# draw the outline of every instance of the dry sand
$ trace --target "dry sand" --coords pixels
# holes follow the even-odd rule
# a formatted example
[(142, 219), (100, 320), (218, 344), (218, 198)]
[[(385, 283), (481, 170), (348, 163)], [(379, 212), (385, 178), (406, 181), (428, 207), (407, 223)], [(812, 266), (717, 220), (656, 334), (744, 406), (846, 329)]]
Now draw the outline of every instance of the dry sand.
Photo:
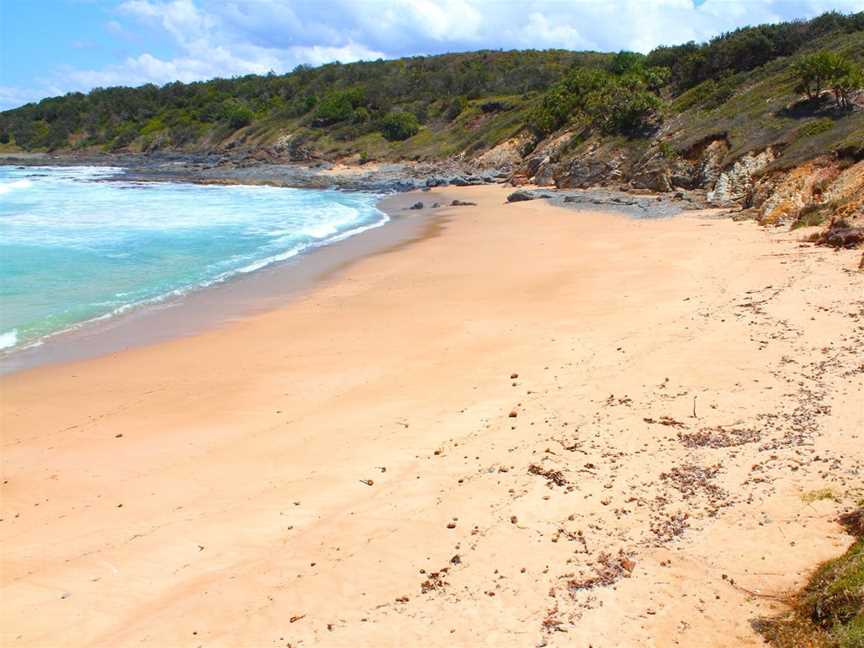
[[(749, 621), (781, 608), (773, 598), (800, 584), (815, 563), (842, 552), (851, 541), (832, 520), (864, 494), (864, 275), (856, 271), (857, 255), (800, 244), (801, 233), (766, 232), (755, 225), (697, 215), (650, 221), (556, 209), (539, 201), (506, 205), (500, 186), (446, 190), (480, 205), (441, 210), (442, 220), (420, 241), (355, 262), (282, 308), (197, 335), (85, 361), (30, 370), (2, 378), (2, 646), (673, 646), (737, 646), (761, 644)], [(822, 499), (801, 495), (827, 488)]]

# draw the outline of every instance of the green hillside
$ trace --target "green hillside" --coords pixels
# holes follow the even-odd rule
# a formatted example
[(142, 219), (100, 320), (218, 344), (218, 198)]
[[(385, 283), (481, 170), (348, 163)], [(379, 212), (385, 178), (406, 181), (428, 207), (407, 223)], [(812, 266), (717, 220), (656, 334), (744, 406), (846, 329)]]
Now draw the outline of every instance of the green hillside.
[(864, 110), (838, 109), (827, 99), (803, 103), (795, 65), (813, 51), (837, 52), (853, 65), (864, 65), (864, 12), (848, 15), (829, 13), (807, 22), (792, 22), (740, 29), (706, 43), (657, 48), (648, 54), (551, 51), (490, 51), (298, 68), (286, 75), (249, 76), (194, 83), (96, 89), (88, 94), (72, 93), (0, 113), (0, 150), (114, 152), (255, 150), (276, 145), (289, 159), (330, 158), (435, 160), (455, 156), (473, 158), (518, 134), (518, 154), (524, 155), (555, 133), (569, 133), (567, 146), (555, 153), (560, 158), (579, 154), (587, 144), (628, 149), (633, 158), (659, 144), (667, 156), (685, 155), (711, 138), (726, 138), (730, 160), (748, 151), (781, 144), (785, 161), (799, 161), (827, 151), (864, 149)]

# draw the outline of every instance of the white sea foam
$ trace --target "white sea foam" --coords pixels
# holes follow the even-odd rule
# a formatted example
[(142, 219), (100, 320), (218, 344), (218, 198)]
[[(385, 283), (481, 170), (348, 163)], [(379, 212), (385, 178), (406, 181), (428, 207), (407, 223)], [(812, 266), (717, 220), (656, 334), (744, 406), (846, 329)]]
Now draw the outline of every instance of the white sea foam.
[(5, 349), (13, 347), (17, 345), (18, 341), (17, 329), (12, 330), (4, 333), (0, 333), (0, 349)]
[(32, 187), (33, 183), (27, 179), (23, 179), (1, 183), (0, 184), (0, 195), (8, 193), (14, 190), (26, 189)]
[(52, 336), (161, 302), (168, 308), (186, 294), (289, 259), (311, 249), (328, 245), (384, 224), (390, 219), (374, 207), (378, 195), (272, 187), (208, 186), (174, 183), (139, 184), (117, 179), (120, 169), (105, 167), (69, 168), (44, 167), (21, 169), (0, 166), (0, 187), (15, 187), (0, 203), (0, 251), (17, 270), (10, 285), (15, 295), (33, 295), (34, 299), (16, 298), (20, 316), (10, 310), (7, 328), (16, 330), (0, 335), (0, 348), (13, 348), (12, 353)]

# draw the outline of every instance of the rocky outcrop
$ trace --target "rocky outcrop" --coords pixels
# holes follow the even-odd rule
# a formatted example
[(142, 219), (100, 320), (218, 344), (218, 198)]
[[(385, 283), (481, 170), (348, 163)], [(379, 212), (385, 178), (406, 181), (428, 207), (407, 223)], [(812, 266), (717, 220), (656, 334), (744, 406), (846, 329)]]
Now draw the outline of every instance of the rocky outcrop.
[(541, 186), (555, 186), (559, 178), (565, 171), (561, 163), (562, 158), (579, 136), (577, 131), (568, 130), (542, 142), (526, 154), (525, 159), (514, 175), (513, 180), (514, 184), (529, 183)]
[(524, 156), (528, 154), (536, 145), (536, 138), (526, 130), (500, 143), (477, 157), (474, 161), (479, 168), (512, 169), (521, 164)]
[(864, 218), (864, 160), (861, 160), (840, 172), (834, 181), (826, 188), (821, 197), (823, 202), (836, 205), (835, 213), (840, 218)]
[(759, 153), (748, 153), (737, 161), (727, 170), (721, 173), (714, 186), (707, 196), (709, 202), (719, 206), (728, 206), (736, 204), (749, 207), (748, 200), (754, 187), (755, 178), (776, 158), (773, 149), (769, 148)]
[(753, 189), (751, 201), (752, 206), (760, 210), (760, 223), (771, 224), (796, 219), (806, 206), (823, 203), (823, 193), (839, 173), (836, 163), (823, 159), (806, 163), (787, 172), (772, 174), (758, 180)]
[(609, 145), (601, 145), (596, 143), (589, 146), (570, 161), (560, 163), (559, 171), (555, 178), (555, 186), (561, 189), (589, 188), (593, 186), (598, 186), (614, 184), (622, 184), (626, 180), (630, 162), (626, 151)]
[(825, 218), (835, 218), (839, 219), (864, 217), (864, 161), (853, 162), (832, 156), (824, 156), (787, 170), (764, 174), (756, 180), (750, 193), (749, 203), (757, 212), (758, 220), (763, 224), (769, 225), (792, 222), (807, 217), (801, 224), (816, 223)]

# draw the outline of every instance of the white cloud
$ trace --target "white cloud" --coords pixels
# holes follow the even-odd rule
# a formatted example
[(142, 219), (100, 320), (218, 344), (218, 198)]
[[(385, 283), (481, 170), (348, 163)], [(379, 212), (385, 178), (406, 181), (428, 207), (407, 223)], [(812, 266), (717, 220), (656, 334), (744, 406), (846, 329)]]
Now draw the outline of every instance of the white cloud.
[[(0, 108), (49, 91), (86, 90), (98, 85), (160, 83), (273, 71), (286, 72), (300, 63), (320, 64), (335, 60), (348, 61), (476, 49), (553, 48), (647, 51), (660, 44), (700, 41), (744, 25), (813, 16), (828, 10), (864, 11), (864, 0), (707, 0), (697, 6), (690, 0), (315, 0), (125, 0), (119, 3), (105, 30), (139, 50), (135, 54), (93, 71), (61, 67), (38, 88), (28, 90), (8, 88), (0, 92)], [(173, 48), (173, 54), (159, 56), (141, 45), (155, 38)]]

